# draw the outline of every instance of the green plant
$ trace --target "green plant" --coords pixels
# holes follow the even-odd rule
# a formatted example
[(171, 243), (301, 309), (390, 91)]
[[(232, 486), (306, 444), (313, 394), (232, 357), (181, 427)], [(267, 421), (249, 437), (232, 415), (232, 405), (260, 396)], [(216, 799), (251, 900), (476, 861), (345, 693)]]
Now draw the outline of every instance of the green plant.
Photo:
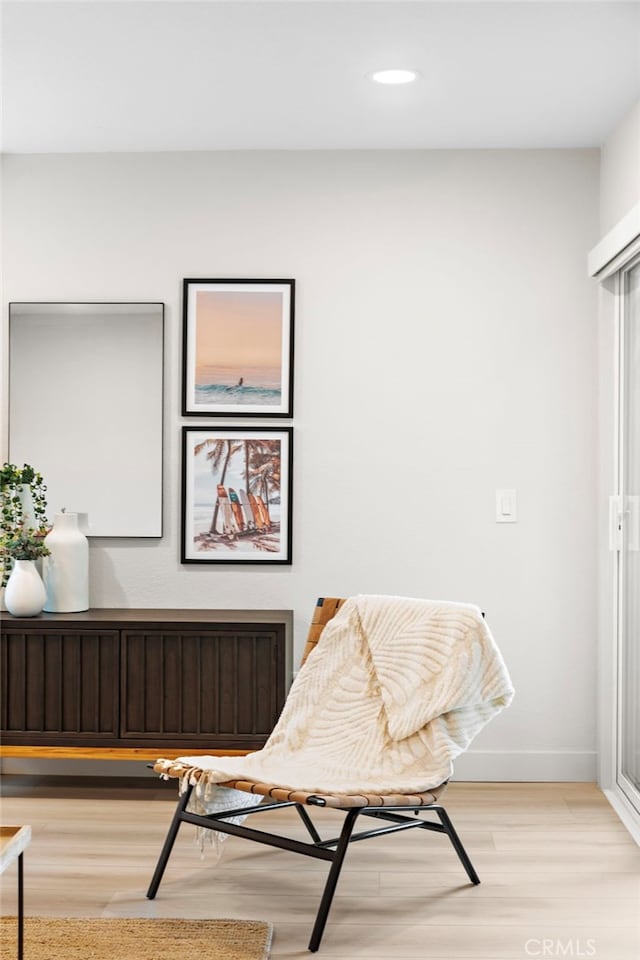
[[(2, 587), (7, 584), (13, 559), (35, 559), (49, 554), (42, 540), (48, 531), (46, 489), (42, 475), (27, 463), (21, 467), (5, 462), (0, 469), (0, 501), (1, 523), (0, 548), (0, 565), (2, 569)], [(29, 491), (33, 512), (33, 525), (27, 523), (24, 514), (24, 493)]]
[(50, 555), (50, 551), (43, 542), (48, 531), (44, 529), (36, 531), (32, 528), (22, 526), (11, 533), (3, 535), (0, 541), (0, 549), (2, 556), (15, 560), (35, 560)]

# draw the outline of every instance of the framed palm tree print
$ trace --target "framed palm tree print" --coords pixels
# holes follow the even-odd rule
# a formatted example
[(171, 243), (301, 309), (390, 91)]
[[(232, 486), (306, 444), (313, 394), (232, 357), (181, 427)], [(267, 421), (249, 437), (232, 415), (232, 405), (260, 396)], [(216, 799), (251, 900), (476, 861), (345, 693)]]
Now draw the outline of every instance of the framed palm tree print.
[(183, 287), (183, 416), (292, 417), (293, 411), (294, 280), (208, 280), (184, 279)]
[(291, 564), (292, 463), (293, 432), (291, 427), (269, 429), (228, 426), (203, 427), (185, 426), (182, 430), (182, 508), (181, 563), (270, 563)]

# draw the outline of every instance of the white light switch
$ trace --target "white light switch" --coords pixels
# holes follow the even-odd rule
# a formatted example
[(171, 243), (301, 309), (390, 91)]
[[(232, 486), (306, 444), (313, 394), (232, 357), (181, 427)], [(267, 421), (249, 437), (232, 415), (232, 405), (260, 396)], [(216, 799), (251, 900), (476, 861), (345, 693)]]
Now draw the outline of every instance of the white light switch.
[(517, 516), (516, 489), (500, 489), (496, 491), (496, 522), (517, 522)]

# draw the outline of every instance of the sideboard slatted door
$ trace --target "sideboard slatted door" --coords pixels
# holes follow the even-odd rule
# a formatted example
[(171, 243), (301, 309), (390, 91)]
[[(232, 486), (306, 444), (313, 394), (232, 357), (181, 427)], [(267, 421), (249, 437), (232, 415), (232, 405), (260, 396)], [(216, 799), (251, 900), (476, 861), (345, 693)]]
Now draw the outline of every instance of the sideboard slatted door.
[(13, 630), (4, 634), (2, 646), (2, 708), (1, 723), (3, 734), (9, 734), (15, 743), (63, 745), (76, 739), (81, 732), (89, 744), (112, 740), (118, 735), (119, 665), (119, 631), (81, 630), (66, 630), (39, 632)]
[(284, 626), (280, 624), (223, 624), (206, 630), (165, 628), (123, 630), (121, 674), (122, 689), (120, 734), (123, 740), (189, 745), (244, 749), (257, 749), (264, 744), (278, 717), (285, 699), (285, 643)]

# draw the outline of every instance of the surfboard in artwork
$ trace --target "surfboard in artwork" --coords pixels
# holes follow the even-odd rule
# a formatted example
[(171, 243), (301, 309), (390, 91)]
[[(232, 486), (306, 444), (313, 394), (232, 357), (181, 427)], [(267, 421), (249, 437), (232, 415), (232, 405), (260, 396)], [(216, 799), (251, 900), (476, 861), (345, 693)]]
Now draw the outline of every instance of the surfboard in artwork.
[(239, 496), (243, 511), (246, 529), (255, 529), (257, 525), (254, 516), (247, 494), (245, 489), (239, 489)]
[(238, 532), (238, 527), (226, 488), (222, 485), (217, 485), (217, 493), (219, 508), (218, 521), (218, 525), (222, 533), (227, 536), (235, 536)]
[(239, 531), (243, 531), (245, 527), (245, 523), (243, 511), (239, 497), (234, 488), (230, 487), (228, 489), (228, 495), (235, 520)]

